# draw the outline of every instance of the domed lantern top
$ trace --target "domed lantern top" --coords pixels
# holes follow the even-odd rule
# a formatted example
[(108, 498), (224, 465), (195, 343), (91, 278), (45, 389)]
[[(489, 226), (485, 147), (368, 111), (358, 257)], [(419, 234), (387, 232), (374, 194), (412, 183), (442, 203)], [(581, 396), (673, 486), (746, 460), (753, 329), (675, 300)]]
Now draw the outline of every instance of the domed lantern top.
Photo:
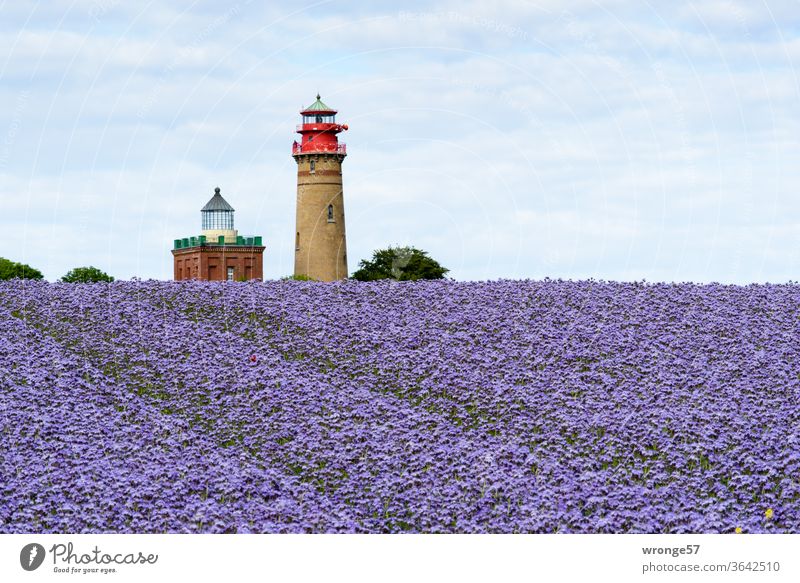
[(202, 220), (202, 228), (204, 231), (209, 230), (234, 230), (234, 208), (221, 196), (219, 187), (216, 187), (214, 195), (201, 210)]
[(316, 101), (300, 112), (301, 114), (306, 115), (327, 114), (336, 114), (338, 111), (331, 108), (321, 101), (321, 97), (318, 93), (316, 96)]

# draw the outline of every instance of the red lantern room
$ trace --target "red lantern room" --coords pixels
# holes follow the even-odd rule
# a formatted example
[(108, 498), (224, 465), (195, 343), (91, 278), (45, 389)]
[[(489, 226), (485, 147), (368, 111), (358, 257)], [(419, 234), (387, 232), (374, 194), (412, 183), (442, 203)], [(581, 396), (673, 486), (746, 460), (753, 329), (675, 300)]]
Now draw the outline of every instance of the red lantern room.
[(295, 141), (293, 145), (293, 155), (315, 153), (333, 153), (346, 155), (346, 145), (338, 142), (337, 133), (348, 129), (347, 124), (336, 124), (335, 117), (337, 111), (332, 109), (322, 102), (318, 93), (317, 98), (313, 104), (300, 112), (302, 116), (302, 124), (298, 125), (296, 131), (301, 134), (300, 142)]

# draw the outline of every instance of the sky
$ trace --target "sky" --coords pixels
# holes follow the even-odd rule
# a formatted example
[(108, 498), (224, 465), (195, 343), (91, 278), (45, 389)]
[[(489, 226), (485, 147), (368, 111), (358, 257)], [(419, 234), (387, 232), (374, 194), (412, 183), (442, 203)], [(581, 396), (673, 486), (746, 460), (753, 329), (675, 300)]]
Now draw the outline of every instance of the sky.
[(343, 170), (349, 268), (388, 245), (413, 245), (430, 253), (458, 280), (546, 278), (740, 283), (800, 280), (800, 74), (800, 10), (797, 0), (607, 1), (567, 0), (402, 2), (125, 2), (114, 0), (0, 1), (0, 256), (33, 265), (54, 281), (76, 266), (94, 265), (120, 279), (172, 279), (172, 240), (200, 233), (200, 210), (218, 185), (235, 210), (239, 234), (263, 236), (265, 279), (292, 274), (297, 169), (290, 153), (300, 109), (320, 94), (350, 129), (339, 137), (349, 147)]

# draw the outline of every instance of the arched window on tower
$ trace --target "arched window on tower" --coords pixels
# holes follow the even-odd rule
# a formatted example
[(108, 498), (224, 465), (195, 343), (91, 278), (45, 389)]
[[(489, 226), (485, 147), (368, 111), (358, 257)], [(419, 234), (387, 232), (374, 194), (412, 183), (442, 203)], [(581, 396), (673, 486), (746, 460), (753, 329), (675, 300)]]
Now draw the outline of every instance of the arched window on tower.
[(310, 173), (315, 173), (315, 162), (316, 161), (312, 160), (310, 162)]
[(332, 204), (328, 206), (328, 210), (327, 221), (330, 223), (335, 222), (334, 215), (334, 208)]
[(298, 231), (296, 234), (296, 242), (295, 249), (298, 250), (300, 249), (300, 235)]

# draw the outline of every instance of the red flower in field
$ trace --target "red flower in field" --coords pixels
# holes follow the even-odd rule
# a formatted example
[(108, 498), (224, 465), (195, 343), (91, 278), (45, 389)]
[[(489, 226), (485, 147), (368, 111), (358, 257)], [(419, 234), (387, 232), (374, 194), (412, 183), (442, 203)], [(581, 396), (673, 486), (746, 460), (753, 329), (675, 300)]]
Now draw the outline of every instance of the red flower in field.
[(252, 362), (256, 362), (257, 358), (257, 357), (254, 353), (252, 356), (251, 354), (250, 361)]

